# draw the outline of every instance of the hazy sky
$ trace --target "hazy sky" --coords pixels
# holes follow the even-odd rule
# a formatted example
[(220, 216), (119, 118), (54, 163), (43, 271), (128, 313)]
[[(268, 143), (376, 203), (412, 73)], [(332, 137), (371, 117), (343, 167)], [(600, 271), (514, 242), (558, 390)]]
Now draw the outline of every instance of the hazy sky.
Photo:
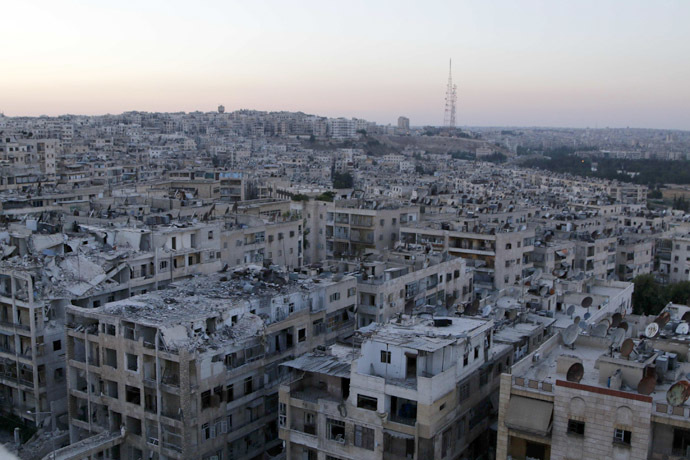
[(690, 1), (639, 0), (449, 1), (268, 1), (80, 0), (41, 1), (5, 1), (0, 36), (2, 63), (0, 70), (0, 110), (8, 116), (70, 113), (91, 114), (114, 113), (130, 110), (161, 111), (211, 111), (221, 102), (229, 111), (242, 108), (298, 111), (333, 116), (361, 117), (383, 123), (395, 123), (399, 115), (409, 116), (413, 125), (442, 124), (449, 57), (453, 59), (453, 74), (458, 87), (458, 125), (513, 125), (690, 128)]

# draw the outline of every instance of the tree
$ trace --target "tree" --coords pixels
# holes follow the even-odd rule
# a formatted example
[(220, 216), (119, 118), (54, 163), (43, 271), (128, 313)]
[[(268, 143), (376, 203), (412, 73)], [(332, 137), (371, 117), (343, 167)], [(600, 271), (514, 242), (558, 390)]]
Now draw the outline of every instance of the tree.
[(668, 300), (674, 303), (682, 304), (686, 305), (690, 305), (690, 281), (685, 281), (677, 283), (671, 284), (667, 288), (666, 296)]
[(651, 199), (662, 199), (663, 197), (661, 190), (657, 189), (653, 189), (655, 190), (651, 190), (648, 194), (648, 198)]
[(354, 182), (352, 175), (348, 172), (343, 173), (339, 173), (335, 172), (332, 177), (333, 183), (333, 188), (340, 189), (353, 188)]
[(657, 315), (663, 308), (667, 302), (666, 292), (659, 285), (652, 274), (638, 275), (634, 280), (634, 291), (632, 296), (633, 312), (636, 314)]
[(317, 196), (315, 199), (319, 201), (333, 202), (335, 194), (333, 191), (327, 191)]

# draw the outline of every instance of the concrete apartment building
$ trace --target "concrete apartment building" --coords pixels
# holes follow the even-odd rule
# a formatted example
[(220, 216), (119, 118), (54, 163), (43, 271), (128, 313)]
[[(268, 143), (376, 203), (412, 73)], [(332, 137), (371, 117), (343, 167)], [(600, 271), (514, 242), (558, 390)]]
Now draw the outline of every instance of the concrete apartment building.
[(421, 222), (413, 226), (408, 224), (400, 228), (401, 242), (422, 247), (429, 247), (436, 251), (446, 251), (452, 256), (464, 258), (470, 266), (474, 267), (474, 288), (502, 289), (520, 281), (533, 266), (531, 256), (534, 249), (534, 241), (535, 231), (524, 226), (486, 224), (473, 226), (465, 222)]
[(686, 234), (677, 234), (662, 237), (658, 239), (656, 247), (657, 251), (656, 258), (657, 269), (659, 276), (663, 282), (674, 283), (690, 280), (690, 235)]
[(422, 251), (406, 251), (399, 247), (396, 251), (376, 256), (367, 257), (365, 261), (331, 261), (330, 264), (355, 277), (358, 283), (357, 326), (361, 328), (367, 326), (373, 322), (385, 323), (401, 314), (411, 315), (423, 311), (428, 307), (454, 313), (459, 306), (469, 304), (473, 298), (473, 283), (472, 274), (463, 259), (435, 254), (426, 254)]
[(236, 218), (228, 219), (221, 234), (222, 247), (221, 256), (223, 263), (232, 266), (237, 266), (250, 263), (261, 264), (265, 260), (277, 265), (286, 266), (289, 270), (301, 268), (303, 261), (303, 220), (297, 218), (289, 220), (273, 222), (267, 222), (263, 219), (250, 215), (237, 215)]
[(611, 335), (600, 337), (580, 334), (572, 346), (564, 346), (562, 336), (556, 335), (533, 353), (514, 365), (510, 374), (502, 374), (499, 410), (497, 460), (528, 458), (543, 460), (572, 459), (687, 459), (690, 442), (690, 414), (683, 400), (676, 402), (666, 396), (670, 388), (690, 371), (685, 359), (689, 350), (685, 335), (676, 333), (674, 327), (664, 327), (664, 320), (675, 327), (690, 309), (686, 306), (668, 305), (669, 318), (658, 319), (662, 333), (651, 337), (645, 336), (645, 328), (654, 318), (627, 317), (629, 328), (622, 337), (628, 337), (629, 345), (611, 347)]
[[(278, 385), (281, 381), (280, 363), (335, 341), (353, 330), (357, 281), (352, 277), (324, 277), (309, 279), (289, 280), (287, 273), (258, 268), (238, 270), (177, 283), (169, 289), (147, 294), (89, 309), (72, 306), (67, 307), (67, 376), (71, 445), (57, 452), (72, 459), (102, 453), (108, 458), (133, 459), (146, 458), (179, 459), (263, 458), (266, 452), (280, 453), (280, 441), (277, 437)], [(77, 440), (94, 439), (85, 446)]]
[(189, 226), (185, 228), (173, 227), (155, 230), (131, 228), (81, 226), (76, 233), (34, 233), (27, 228), (14, 225), (8, 233), (8, 240), (2, 241), (3, 253), (14, 256), (0, 262), (0, 327), (3, 331), (0, 337), (0, 353), (4, 378), (0, 386), (0, 409), (13, 413), (31, 425), (44, 419), (45, 415), (36, 416), (36, 412), (51, 412), (58, 420), (67, 410), (65, 404), (64, 333), (65, 307), (70, 304), (86, 308), (98, 307), (106, 303), (157, 290), (176, 280), (194, 275), (216, 272), (221, 269), (219, 240), (201, 242), (201, 235), (208, 239), (208, 231), (219, 233), (214, 227), (206, 225)]
[(600, 279), (613, 279), (616, 269), (617, 247), (617, 237), (596, 234), (578, 233), (575, 240), (575, 268), (581, 270), (586, 276), (590, 276)]
[(637, 276), (651, 273), (654, 267), (654, 241), (647, 236), (641, 235), (625, 235), (618, 238), (616, 257), (616, 273), (620, 281), (631, 281)]
[(307, 222), (309, 247), (308, 263), (313, 263), (328, 258), (355, 257), (360, 256), (371, 250), (391, 250), (398, 240), (401, 226), (419, 220), (419, 208), (415, 206), (406, 206), (398, 204), (389, 204), (385, 201), (339, 200), (328, 202), (315, 200), (306, 202), (304, 214)]
[(389, 459), (474, 458), (488, 450), (487, 430), (492, 410), (491, 394), (495, 391), (499, 373), (507, 367), (512, 354), (510, 346), (492, 343), (492, 320), (459, 317), (411, 318), (406, 316), (385, 325), (373, 325), (360, 331), (361, 350), (336, 345), (327, 352), (306, 355), (283, 365), (295, 370), (289, 383), (281, 385), (279, 414), (280, 436), (285, 442), (287, 459)]
[(542, 270), (543, 273), (552, 274), (555, 276), (562, 276), (566, 274), (574, 268), (575, 252), (575, 242), (566, 240), (555, 240), (550, 237), (536, 239), (532, 256), (533, 266)]

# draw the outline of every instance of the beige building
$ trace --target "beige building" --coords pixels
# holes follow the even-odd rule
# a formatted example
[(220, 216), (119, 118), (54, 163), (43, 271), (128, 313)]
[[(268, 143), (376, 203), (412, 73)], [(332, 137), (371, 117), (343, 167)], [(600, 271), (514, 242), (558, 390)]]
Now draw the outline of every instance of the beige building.
[(474, 267), (474, 280), (475, 288), (501, 289), (512, 285), (527, 276), (527, 270), (533, 267), (531, 256), (534, 249), (534, 230), (525, 226), (501, 225), (482, 225), (472, 226), (464, 222), (421, 222), (415, 226), (407, 225), (400, 228), (401, 242), (423, 248), (428, 247), (436, 251), (446, 251), (452, 256), (465, 258), (469, 266)]

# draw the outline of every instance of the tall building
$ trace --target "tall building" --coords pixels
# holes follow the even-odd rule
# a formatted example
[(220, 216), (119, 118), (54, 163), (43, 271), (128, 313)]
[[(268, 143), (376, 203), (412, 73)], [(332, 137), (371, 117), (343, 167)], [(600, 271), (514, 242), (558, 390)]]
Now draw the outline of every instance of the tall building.
[(402, 116), (401, 115), (398, 119), (398, 129), (405, 131), (409, 131), (410, 127), (410, 122), (409, 118)]

